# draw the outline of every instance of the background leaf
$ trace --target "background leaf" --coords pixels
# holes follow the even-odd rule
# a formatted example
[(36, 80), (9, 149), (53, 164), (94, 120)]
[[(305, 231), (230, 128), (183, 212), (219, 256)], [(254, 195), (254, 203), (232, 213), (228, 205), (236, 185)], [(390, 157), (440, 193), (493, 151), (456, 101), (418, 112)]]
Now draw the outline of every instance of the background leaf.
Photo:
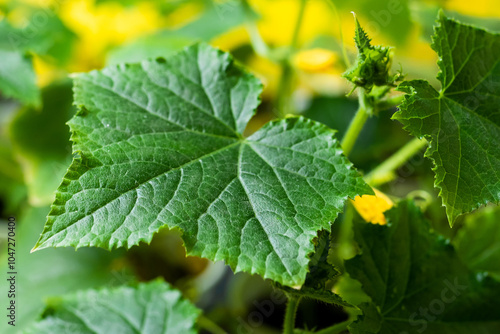
[(21, 51), (13, 50), (0, 49), (0, 59), (2, 60), (0, 63), (0, 92), (6, 97), (14, 98), (25, 104), (37, 106), (40, 104), (40, 94), (35, 81), (35, 75), (32, 64), (31, 57), (26, 55)]
[(468, 267), (477, 272), (487, 272), (500, 281), (500, 227), (498, 223), (500, 220), (500, 207), (488, 207), (466, 217), (464, 223), (454, 240), (454, 244), (460, 257)]
[(67, 165), (71, 160), (70, 154), (71, 150), (69, 141), (69, 129), (66, 123), (74, 114), (72, 94), (72, 86), (70, 80), (65, 80), (46, 87), (42, 90), (42, 96), (43, 106), (40, 110), (32, 107), (21, 108), (14, 116), (10, 123), (9, 132), (17, 157), (20, 161), (23, 168), (24, 179), (28, 187), (29, 201), (32, 205), (49, 205), (54, 199), (54, 191), (60, 183), (61, 177), (65, 174)]
[(387, 213), (388, 225), (383, 226), (364, 223), (359, 216), (354, 222), (355, 239), (361, 250), (361, 254), (345, 262), (345, 268), (352, 278), (360, 281), (363, 289), (371, 298), (372, 302), (360, 305), (364, 314), (359, 321), (352, 325), (352, 333), (371, 333), (398, 334), (404, 331), (411, 333), (471, 333), (494, 333), (500, 329), (500, 317), (497, 311), (499, 305), (500, 285), (489, 277), (477, 276), (464, 265), (448, 241), (431, 232), (429, 223), (424, 219), (419, 209), (411, 201), (403, 201)]
[(176, 334), (181, 333), (192, 334), (196, 333), (194, 326), (200, 311), (187, 301), (183, 299), (180, 292), (171, 288), (166, 283), (159, 281), (155, 281), (148, 283), (141, 283), (134, 287), (120, 287), (112, 289), (90, 290), (82, 291), (72, 295), (50, 300), (40, 321), (24, 333), (41, 334), (45, 333), (49, 334), (68, 333), (94, 334), (119, 333), (127, 334), (131, 333), (153, 333)]
[(0, 134), (0, 158), (2, 162), (0, 165), (0, 183), (3, 185), (0, 188), (0, 213), (1, 217), (7, 219), (9, 215), (18, 212), (19, 208), (24, 204), (27, 190), (24, 184), (23, 176), (21, 168), (16, 160), (13, 156), (12, 148), (8, 142)]
[[(40, 208), (28, 208), (22, 216), (17, 216), (16, 243), (16, 268), (18, 273), (16, 284), (16, 327), (11, 326), (5, 321), (0, 322), (0, 332), (4, 334), (20, 333), (35, 320), (38, 315), (42, 312), (46, 298), (64, 294), (80, 289), (92, 288), (100, 286), (111, 286), (125, 283), (128, 279), (127, 273), (123, 269), (122, 252), (109, 252), (99, 249), (83, 249), (76, 252), (71, 249), (49, 249), (43, 252), (30, 253), (31, 247), (39, 236), (39, 230), (49, 208), (42, 207)], [(7, 252), (2, 252), (0, 269), (6, 274), (7, 270)], [(5, 278), (0, 281), (0, 291), (8, 291), (8, 282)], [(7, 227), (2, 224), (1, 228), (7, 232)], [(4, 244), (5, 250), (8, 245)]]

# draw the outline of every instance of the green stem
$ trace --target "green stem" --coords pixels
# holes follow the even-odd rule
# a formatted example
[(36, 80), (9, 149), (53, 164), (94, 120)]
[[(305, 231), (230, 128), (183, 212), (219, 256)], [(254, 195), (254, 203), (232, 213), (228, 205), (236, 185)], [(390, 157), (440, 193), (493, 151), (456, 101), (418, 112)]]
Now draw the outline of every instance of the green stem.
[(292, 334), (294, 333), (295, 325), (295, 320), (296, 314), (300, 300), (300, 298), (292, 295), (290, 295), (288, 301), (286, 309), (283, 332), (285, 334)]
[(373, 113), (373, 109), (370, 104), (366, 103), (365, 94), (363, 89), (359, 87), (359, 105), (358, 109), (347, 130), (342, 140), (341, 145), (345, 155), (348, 156), (352, 149), (363, 127), (369, 116)]
[(245, 12), (245, 21), (246, 29), (250, 37), (250, 41), (253, 49), (257, 55), (267, 58), (270, 56), (269, 46), (266, 44), (260, 34), (255, 21), (255, 14), (247, 0), (242, 0), (242, 4)]
[(296, 49), (298, 41), (298, 38), (300, 30), (304, 15), (306, 6), (307, 0), (301, 0), (300, 3), (299, 11), (295, 26), (293, 33), (291, 42), (290, 47), (292, 49), (292, 53)]
[(377, 102), (375, 108), (377, 111), (381, 111), (389, 109), (391, 109), (398, 106), (403, 102), (404, 98), (405, 95), (397, 95), (399, 96), (394, 96)]
[(290, 64), (288, 59), (284, 59), (282, 66), (282, 71), (277, 91), (276, 104), (276, 115), (280, 118), (284, 118), (290, 111), (290, 99), (293, 75), (293, 71)]
[(343, 264), (344, 260), (352, 259), (356, 254), (357, 250), (354, 244), (354, 232), (353, 228), (354, 212), (354, 208), (352, 204), (348, 201), (345, 206), (342, 223), (340, 226), (340, 230), (338, 236), (338, 247), (339, 247), (335, 253), (340, 257), (339, 261), (339, 265), (340, 269), (343, 269)]
[(428, 144), (427, 140), (423, 138), (422, 139), (414, 138), (381, 164), (365, 176), (365, 181), (372, 186), (378, 186), (387, 182), (391, 181), (394, 177), (396, 170), (403, 165), (412, 157), (424, 147)]
[(213, 334), (227, 334), (227, 332), (211, 320), (202, 314), (198, 319), (198, 326), (203, 329)]
[(332, 326), (321, 330), (314, 333), (315, 334), (337, 334), (347, 330), (348, 326), (352, 323), (352, 320), (348, 320), (341, 323), (336, 324)]
[(317, 334), (337, 334), (342, 332), (348, 329), (348, 326), (357, 318), (351, 314), (350, 314), (347, 320), (316, 332), (314, 333)]
[(301, 0), (299, 11), (288, 52), (286, 57), (282, 61), (282, 71), (278, 88), (276, 100), (277, 116), (280, 118), (284, 118), (287, 114), (291, 112), (291, 107), (290, 98), (293, 80), (293, 71), (290, 58), (296, 50), (298, 41), (299, 34), (304, 15), (307, 0)]

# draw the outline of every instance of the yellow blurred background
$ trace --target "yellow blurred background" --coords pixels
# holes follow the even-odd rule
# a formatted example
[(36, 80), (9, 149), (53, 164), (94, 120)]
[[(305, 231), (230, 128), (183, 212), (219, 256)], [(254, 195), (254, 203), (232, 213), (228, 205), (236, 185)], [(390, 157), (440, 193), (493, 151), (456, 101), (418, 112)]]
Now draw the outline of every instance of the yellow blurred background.
[[(34, 63), (39, 85), (44, 86), (69, 72), (87, 71), (102, 67), (125, 45), (141, 49), (141, 39), (153, 40), (152, 36), (169, 32), (182, 31), (183, 27), (204, 28), (197, 20), (206, 25), (208, 30), (226, 20), (232, 21), (220, 30), (220, 34), (209, 36), (208, 42), (227, 51), (239, 50), (249, 45), (248, 18), (240, 13), (241, 2), (236, 0), (200, 1), (164, 0), (135, 1), (77, 0), (0, 0), (0, 16), (5, 16), (10, 23), (18, 27), (26, 26), (30, 20), (40, 20), (43, 25), (40, 13), (56, 12), (64, 25), (77, 36), (69, 60), (62, 68), (46, 57), (35, 56)], [(477, 0), (473, 2), (464, 0), (434, 1), (400, 0), (377, 1), (355, 0), (351, 1), (307, 0), (303, 21), (298, 38), (299, 51), (294, 58), (293, 64), (299, 74), (299, 86), (312, 93), (331, 94), (345, 93), (346, 85), (339, 75), (346, 69), (340, 50), (343, 44), (349, 54), (355, 54), (353, 39), (354, 23), (351, 11), (355, 11), (359, 20), (373, 38), (374, 44), (395, 45), (395, 66), (401, 66), (410, 77), (415, 73), (423, 74), (431, 79), (436, 70), (436, 57), (429, 44), (429, 30), (438, 8), (444, 8), (449, 15), (472, 22), (477, 18), (490, 19), (492, 28), (497, 28), (500, 15), (500, 7), (495, 0)], [(275, 48), (287, 46), (291, 40), (301, 0), (249, 0), (248, 4), (254, 12), (255, 24), (264, 42)], [(266, 86), (265, 95), (272, 95), (276, 87), (280, 71), (278, 63), (252, 53), (244, 58), (245, 64), (263, 80)], [(200, 31), (199, 38), (191, 30), (186, 41), (179, 41), (174, 47), (182, 46), (192, 40), (205, 39), (204, 33)], [(154, 54), (161, 53), (161, 45), (155, 49)]]

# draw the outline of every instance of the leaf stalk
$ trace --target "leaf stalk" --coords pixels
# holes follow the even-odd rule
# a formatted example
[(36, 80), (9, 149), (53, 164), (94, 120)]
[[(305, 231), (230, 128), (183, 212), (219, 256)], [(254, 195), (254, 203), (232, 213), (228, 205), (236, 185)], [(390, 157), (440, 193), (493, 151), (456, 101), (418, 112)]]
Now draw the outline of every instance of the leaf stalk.
[(345, 155), (348, 156), (352, 150), (353, 147), (361, 131), (369, 116), (373, 115), (373, 108), (366, 98), (365, 92), (363, 88), (359, 88), (359, 105), (358, 109), (347, 130), (341, 142), (341, 145)]
[(300, 300), (300, 297), (295, 296), (293, 295), (289, 295), (288, 298), (288, 302), (286, 307), (283, 331), (284, 334), (292, 334), (294, 333), (295, 325), (295, 321), (296, 315)]
[(395, 176), (395, 172), (399, 167), (403, 166), (406, 162), (423, 148), (428, 145), (428, 141), (424, 138), (414, 138), (381, 164), (365, 176), (365, 181), (370, 185), (375, 187), (393, 180)]
[(293, 81), (293, 69), (291, 63), (291, 58), (297, 49), (298, 39), (305, 11), (307, 0), (301, 0), (299, 10), (291, 41), (286, 57), (282, 60), (281, 64), (282, 70), (275, 104), (277, 109), (276, 115), (280, 118), (284, 118), (287, 114), (291, 112), (291, 107), (290, 98)]

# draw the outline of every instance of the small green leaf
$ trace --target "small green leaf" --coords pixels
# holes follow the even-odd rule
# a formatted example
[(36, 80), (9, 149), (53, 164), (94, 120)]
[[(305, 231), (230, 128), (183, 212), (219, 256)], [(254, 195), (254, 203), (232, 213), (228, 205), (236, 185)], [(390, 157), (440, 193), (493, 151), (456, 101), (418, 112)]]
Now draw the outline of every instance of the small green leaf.
[(500, 284), (488, 277), (476, 275), (463, 264), (454, 249), (448, 241), (430, 231), (430, 225), (413, 202), (405, 201), (387, 212), (388, 224), (383, 226), (364, 223), (360, 216), (354, 222), (355, 239), (361, 249), (361, 254), (345, 262), (346, 271), (362, 284), (362, 288), (373, 301), (359, 305), (365, 314), (351, 326), (352, 333), (382, 333), (386, 334), (415, 333), (495, 333), (500, 329), (500, 316), (498, 312), (500, 305)]
[[(371, 40), (366, 33), (359, 23), (358, 19), (355, 16), (355, 38), (354, 38), (356, 46), (358, 50), (359, 56), (364, 59), (366, 59), (366, 52), (367, 52), (374, 49), (370, 42), (371, 42)], [(388, 48), (383, 48), (386, 49)]]
[(330, 240), (330, 233), (326, 231), (320, 231), (317, 240), (315, 240), (315, 251), (309, 263), (309, 271), (304, 285), (319, 289), (324, 289), (326, 282), (336, 277), (340, 272), (335, 268), (333, 264), (329, 263), (328, 258), (331, 243)]
[(325, 126), (303, 118), (291, 118), (269, 123), (248, 138), (243, 138), (242, 133), (259, 102), (261, 82), (234, 65), (230, 56), (201, 43), (188, 48), (167, 60), (146, 61), (139, 64), (115, 66), (75, 77), (75, 103), (81, 108), (69, 123), (72, 131), (74, 159), (58, 191), (44, 231), (35, 248), (66, 246), (132, 247), (142, 241), (148, 242), (160, 228), (181, 229), (188, 254), (226, 261), (234, 270), (255, 273), (288, 286), (303, 285), (307, 272), (308, 256), (315, 249), (312, 241), (319, 230), (327, 229), (343, 207), (345, 199), (372, 192), (342, 153), (333, 131)]
[(369, 92), (376, 86), (379, 87), (373, 94), (380, 98), (388, 92), (389, 88), (384, 86), (392, 86), (397, 79), (399, 79), (399, 74), (392, 76), (389, 74), (391, 67), (392, 59), (391, 48), (383, 46), (371, 46), (371, 41), (355, 16), (355, 41), (358, 51), (357, 64), (342, 75), (357, 86), (364, 88)]
[(330, 234), (326, 231), (320, 231), (318, 237), (315, 241), (315, 250), (309, 263), (309, 268), (304, 285), (298, 289), (283, 286), (276, 284), (279, 288), (283, 290), (289, 295), (294, 295), (300, 298), (308, 298), (318, 300), (327, 303), (340, 305), (350, 307), (352, 305), (343, 300), (340, 296), (332, 292), (331, 287), (327, 287), (327, 282), (335, 278), (339, 273), (339, 272), (333, 265), (328, 262), (328, 256), (330, 248)]
[(149, 283), (141, 283), (134, 287), (128, 286), (111, 289), (91, 290), (82, 291), (75, 294), (49, 300), (41, 320), (24, 333), (29, 334), (65, 334), (69, 333), (90, 334), (118, 333), (122, 334), (153, 333), (175, 334), (184, 333), (196, 333), (195, 322), (201, 312), (188, 301), (183, 299), (180, 292), (171, 288), (168, 284), (160, 281), (154, 281)]
[(398, 89), (408, 94), (394, 118), (400, 121), (411, 134), (418, 137), (426, 136), (431, 142), (426, 155), (434, 161), (436, 175), (435, 184), (439, 189), (449, 221), (452, 226), (458, 216), (488, 203), (498, 203), (500, 198), (500, 119), (498, 110), (500, 102), (500, 34), (494, 34), (478, 28), (462, 24), (447, 18), (441, 12), (436, 29), (432, 46), (439, 56), (439, 66), (441, 70), (438, 75), (443, 88), (438, 92), (426, 81), (419, 80), (403, 82)]

